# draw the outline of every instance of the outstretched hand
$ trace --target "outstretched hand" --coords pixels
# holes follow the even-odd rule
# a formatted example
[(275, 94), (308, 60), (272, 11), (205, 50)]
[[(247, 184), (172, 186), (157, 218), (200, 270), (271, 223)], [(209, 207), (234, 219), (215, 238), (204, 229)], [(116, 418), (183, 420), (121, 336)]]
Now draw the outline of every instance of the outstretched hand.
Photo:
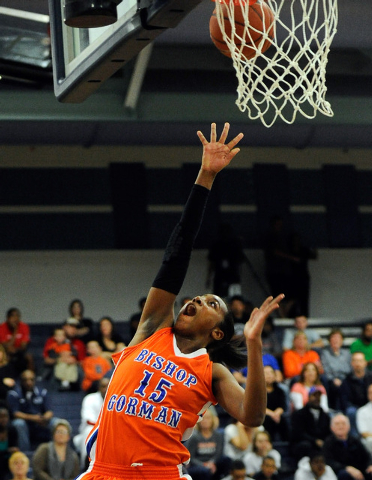
[(198, 130), (197, 134), (203, 146), (202, 169), (205, 171), (215, 175), (228, 165), (234, 157), (240, 150), (239, 148), (234, 148), (243, 137), (243, 133), (239, 134), (227, 144), (225, 144), (228, 134), (230, 126), (227, 122), (225, 124), (219, 140), (217, 142), (216, 124), (212, 122), (211, 126), (210, 141), (208, 142), (202, 132)]
[(245, 325), (244, 330), (244, 334), (247, 341), (260, 339), (265, 321), (278, 307), (279, 309), (279, 304), (284, 297), (284, 294), (281, 294), (274, 298), (271, 296), (266, 299), (259, 308), (255, 308), (252, 312), (249, 320)]

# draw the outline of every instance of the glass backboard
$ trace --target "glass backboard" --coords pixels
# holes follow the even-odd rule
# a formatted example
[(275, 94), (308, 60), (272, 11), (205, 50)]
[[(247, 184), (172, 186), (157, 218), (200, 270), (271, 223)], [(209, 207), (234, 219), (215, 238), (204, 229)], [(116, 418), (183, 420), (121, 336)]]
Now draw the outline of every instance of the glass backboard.
[(158, 36), (169, 28), (173, 28), (194, 8), (202, 1), (200, 0), (123, 0), (117, 7), (118, 19), (114, 24), (100, 28), (74, 28), (66, 26), (63, 20), (64, 16), (63, 0), (49, 0), (52, 48), (54, 85), (55, 95), (59, 101), (69, 103), (81, 103), (96, 90), (109, 78), (142, 50)]

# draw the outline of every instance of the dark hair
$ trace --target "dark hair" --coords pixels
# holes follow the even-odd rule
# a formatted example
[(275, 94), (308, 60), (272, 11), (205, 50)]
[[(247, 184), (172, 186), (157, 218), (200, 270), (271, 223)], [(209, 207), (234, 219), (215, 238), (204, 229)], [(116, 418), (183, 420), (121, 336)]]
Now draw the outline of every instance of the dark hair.
[(239, 301), (245, 304), (245, 300), (243, 296), (241, 295), (236, 294), (231, 297), (230, 296), (229, 302), (230, 304), (235, 301)]
[(216, 326), (221, 329), (224, 334), (223, 338), (220, 340), (215, 340), (208, 345), (207, 348), (208, 353), (211, 360), (216, 363), (220, 363), (230, 368), (239, 369), (247, 365), (247, 353), (245, 349), (242, 345), (244, 345), (244, 337), (241, 335), (234, 335), (234, 322), (232, 312), (228, 311), (221, 322)]
[(269, 460), (275, 461), (274, 462), (276, 465), (275, 459), (274, 457), (270, 455), (267, 455), (263, 457), (262, 462), (262, 463), (266, 460), (268, 459)]
[(17, 312), (19, 316), (21, 313), (19, 309), (15, 307), (11, 307), (13, 308), (9, 308), (6, 313), (6, 318), (8, 319), (12, 314), (16, 312), (16, 314)]
[(244, 462), (241, 460), (237, 459), (232, 461), (230, 471), (237, 470), (241, 470), (246, 469)]
[(325, 458), (324, 453), (323, 453), (318, 450), (311, 450), (308, 455), (309, 457), (309, 461), (311, 462), (316, 458), (322, 458), (325, 462)]
[(83, 302), (79, 299), (75, 299), (70, 302), (68, 312), (69, 310), (70, 315), (72, 315), (72, 308), (75, 303), (78, 304), (79, 304), (81, 312), (82, 317), (84, 313), (84, 307)]
[(363, 324), (362, 330), (363, 334), (366, 330), (366, 328), (367, 326), (372, 324), (372, 319), (371, 319), (367, 321)]
[(106, 320), (110, 322), (112, 326), (113, 327), (114, 327), (114, 323), (113, 319), (109, 316), (104, 316), (102, 317), (101, 317), (98, 323), (100, 324), (103, 320)]

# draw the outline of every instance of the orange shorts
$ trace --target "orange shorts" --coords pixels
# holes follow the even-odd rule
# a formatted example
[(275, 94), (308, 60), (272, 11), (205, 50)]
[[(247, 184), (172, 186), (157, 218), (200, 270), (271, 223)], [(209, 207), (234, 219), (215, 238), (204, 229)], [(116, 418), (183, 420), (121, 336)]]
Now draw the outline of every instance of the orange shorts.
[(182, 466), (148, 466), (136, 465), (128, 467), (124, 467), (117, 465), (111, 465), (95, 462), (88, 469), (87, 471), (78, 476), (75, 480), (192, 480), (190, 476), (182, 472)]

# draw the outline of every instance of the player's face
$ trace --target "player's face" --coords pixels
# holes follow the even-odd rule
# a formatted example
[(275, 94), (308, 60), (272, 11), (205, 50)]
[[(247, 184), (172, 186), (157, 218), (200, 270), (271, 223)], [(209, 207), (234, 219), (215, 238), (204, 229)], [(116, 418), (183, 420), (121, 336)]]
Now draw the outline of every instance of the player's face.
[(181, 309), (177, 317), (174, 325), (176, 333), (199, 333), (211, 331), (222, 321), (228, 310), (224, 301), (218, 296), (211, 294), (206, 294), (206, 295), (194, 297), (191, 301), (186, 303)]

